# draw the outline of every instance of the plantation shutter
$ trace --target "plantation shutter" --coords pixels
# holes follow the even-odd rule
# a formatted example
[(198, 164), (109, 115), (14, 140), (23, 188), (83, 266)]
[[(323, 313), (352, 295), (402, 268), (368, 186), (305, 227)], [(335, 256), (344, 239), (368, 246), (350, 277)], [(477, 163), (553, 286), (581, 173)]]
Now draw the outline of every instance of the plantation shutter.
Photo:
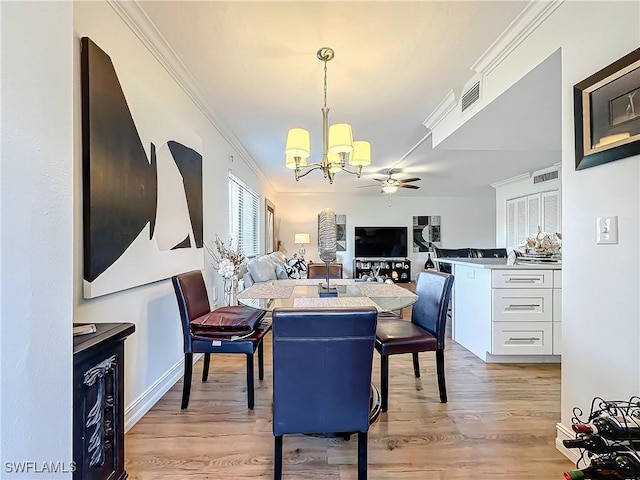
[(259, 255), (259, 198), (257, 194), (236, 177), (230, 173), (229, 178), (229, 195), (230, 201), (229, 216), (229, 229), (232, 245), (236, 246), (247, 258)]

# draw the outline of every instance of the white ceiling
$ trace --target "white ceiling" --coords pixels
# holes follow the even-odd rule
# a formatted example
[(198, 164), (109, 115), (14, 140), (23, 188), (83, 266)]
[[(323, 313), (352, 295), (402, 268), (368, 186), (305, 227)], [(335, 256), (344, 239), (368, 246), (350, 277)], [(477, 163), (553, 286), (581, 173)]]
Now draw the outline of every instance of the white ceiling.
[[(468, 195), (488, 191), (491, 183), (548, 166), (560, 160), (560, 53), (554, 55), (433, 150), (430, 138), (415, 148), (429, 131), (422, 124), (451, 90), (458, 92), (474, 76), (471, 67), (528, 4), (522, 1), (480, 1), (346, 2), (141, 1), (141, 6), (193, 78), (205, 100), (279, 192), (352, 192), (378, 195), (379, 188), (356, 188), (374, 183), (369, 179), (392, 165), (403, 170), (397, 177), (421, 176), (420, 190), (399, 189), (398, 195)], [(303, 127), (311, 132), (312, 161), (319, 161), (322, 135), (323, 63), (316, 58), (316, 51), (325, 45), (335, 49), (335, 59), (328, 63), (328, 101), (330, 123), (347, 122), (353, 125), (354, 138), (371, 141), (373, 162), (361, 179), (340, 172), (332, 185), (317, 171), (296, 182), (292, 171), (284, 167), (284, 149), (288, 128)]]

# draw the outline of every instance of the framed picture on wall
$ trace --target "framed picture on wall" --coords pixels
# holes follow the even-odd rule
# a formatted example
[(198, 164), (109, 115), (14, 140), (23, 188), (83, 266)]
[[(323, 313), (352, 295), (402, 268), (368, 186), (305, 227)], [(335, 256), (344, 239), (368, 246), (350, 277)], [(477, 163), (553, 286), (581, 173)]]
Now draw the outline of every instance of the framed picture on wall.
[(576, 170), (592, 167), (635, 155), (640, 154), (640, 47), (599, 71), (574, 86), (574, 115)]

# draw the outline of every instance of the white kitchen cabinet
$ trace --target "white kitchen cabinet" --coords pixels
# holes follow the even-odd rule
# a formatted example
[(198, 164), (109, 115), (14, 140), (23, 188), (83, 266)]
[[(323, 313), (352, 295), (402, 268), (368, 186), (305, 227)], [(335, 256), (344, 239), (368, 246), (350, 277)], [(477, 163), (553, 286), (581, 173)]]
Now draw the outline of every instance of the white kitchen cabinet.
[(546, 264), (506, 265), (506, 259), (441, 259), (453, 265), (454, 283), (453, 308), (453, 339), (486, 362), (558, 362), (561, 343), (561, 277), (560, 264)]

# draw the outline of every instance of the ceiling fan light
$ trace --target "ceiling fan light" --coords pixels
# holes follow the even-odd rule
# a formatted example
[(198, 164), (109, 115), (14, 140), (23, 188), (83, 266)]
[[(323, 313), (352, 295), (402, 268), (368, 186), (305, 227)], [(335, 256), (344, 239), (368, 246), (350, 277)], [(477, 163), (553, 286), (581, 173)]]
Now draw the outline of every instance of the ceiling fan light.
[[(296, 167), (296, 163), (295, 158), (288, 155), (286, 157), (286, 167), (289, 169), (295, 169)], [(307, 158), (301, 158), (300, 157), (298, 166), (301, 168), (307, 166), (308, 162)]]
[(289, 130), (287, 138), (286, 149), (286, 155), (292, 157), (308, 158), (310, 154), (310, 135), (307, 130), (300, 128), (294, 128)]
[(382, 186), (382, 191), (385, 193), (394, 193), (398, 190), (398, 186), (396, 185), (389, 184)]
[(353, 144), (353, 150), (350, 156), (349, 160), (349, 164), (353, 166), (367, 166), (371, 164), (371, 146), (369, 142), (365, 141), (354, 141)]
[(350, 153), (353, 149), (353, 140), (352, 129), (350, 125), (345, 123), (331, 125), (329, 128), (329, 143), (328, 152), (337, 154), (342, 153)]

